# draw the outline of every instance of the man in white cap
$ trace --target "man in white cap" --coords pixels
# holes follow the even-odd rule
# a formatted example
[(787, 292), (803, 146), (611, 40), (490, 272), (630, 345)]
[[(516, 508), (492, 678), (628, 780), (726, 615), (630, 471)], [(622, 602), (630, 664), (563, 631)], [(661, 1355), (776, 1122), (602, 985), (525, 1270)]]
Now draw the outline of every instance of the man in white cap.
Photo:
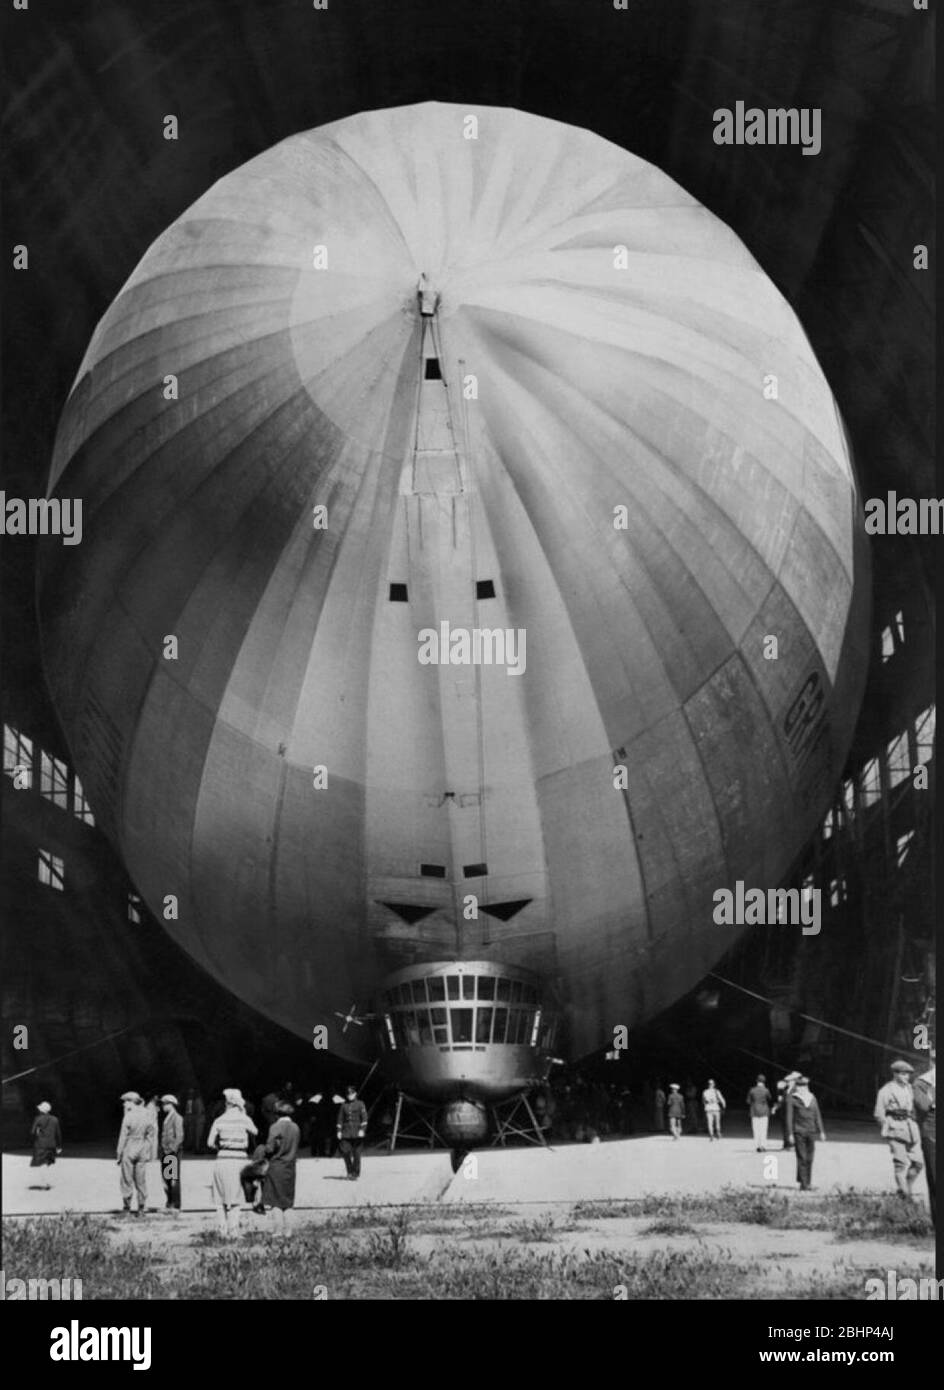
[(877, 1096), (874, 1116), (881, 1126), (881, 1135), (889, 1143), (898, 1195), (905, 1200), (912, 1199), (914, 1185), (923, 1168), (921, 1159), (920, 1132), (916, 1122), (914, 1098), (911, 1081), (914, 1069), (908, 1061), (898, 1060), (891, 1065), (892, 1079), (880, 1088)]
[(117, 1145), (117, 1161), (121, 1171), (120, 1188), (125, 1213), (132, 1214), (132, 1195), (137, 1194), (137, 1217), (141, 1217), (146, 1209), (147, 1197), (147, 1163), (150, 1158), (155, 1137), (153, 1120), (145, 1108), (141, 1095), (135, 1091), (129, 1091), (120, 1096), (124, 1107), (124, 1115)]
[(181, 1199), (180, 1160), (183, 1148), (184, 1124), (178, 1108), (178, 1098), (172, 1094), (165, 1094), (160, 1099), (163, 1115), (160, 1137), (160, 1152), (161, 1174), (164, 1185), (166, 1201), (165, 1210), (169, 1213), (181, 1211)]

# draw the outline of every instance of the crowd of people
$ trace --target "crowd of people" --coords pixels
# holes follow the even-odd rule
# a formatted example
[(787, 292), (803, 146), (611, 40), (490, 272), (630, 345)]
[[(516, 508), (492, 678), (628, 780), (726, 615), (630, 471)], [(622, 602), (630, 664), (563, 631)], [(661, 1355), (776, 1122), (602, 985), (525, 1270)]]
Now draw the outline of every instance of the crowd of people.
[[(691, 1076), (682, 1083), (653, 1079), (643, 1084), (636, 1096), (625, 1086), (588, 1081), (579, 1074), (569, 1075), (539, 1091), (531, 1103), (546, 1139), (594, 1142), (605, 1136), (634, 1134), (641, 1128), (679, 1140), (685, 1135), (705, 1134), (710, 1141), (720, 1140), (727, 1101), (712, 1077), (700, 1092)], [(899, 1197), (911, 1199), (917, 1178), (926, 1167), (931, 1217), (935, 1219), (935, 1066), (912, 1083), (914, 1068), (903, 1059), (892, 1064), (892, 1079), (879, 1090), (874, 1113), (892, 1156), (894, 1180)], [(797, 1187), (811, 1191), (816, 1144), (826, 1140), (823, 1116), (809, 1077), (796, 1070), (788, 1072), (769, 1089), (766, 1075), (760, 1072), (744, 1097), (756, 1152), (767, 1152), (771, 1120), (779, 1123), (781, 1148), (795, 1154)]]
[[(270, 1219), (276, 1231), (285, 1232), (286, 1214), (294, 1205), (297, 1161), (303, 1142), (309, 1144), (313, 1156), (329, 1156), (339, 1150), (349, 1180), (358, 1180), (369, 1112), (351, 1084), (343, 1094), (314, 1093), (305, 1100), (289, 1081), (281, 1092), (273, 1091), (262, 1098), (256, 1123), (256, 1106), (236, 1088), (225, 1088), (210, 1114), (208, 1132), (206, 1110), (197, 1091), (189, 1091), (183, 1106), (174, 1093), (145, 1097), (132, 1089), (122, 1094), (123, 1115), (116, 1148), (122, 1210), (140, 1218), (148, 1209), (148, 1164), (158, 1160), (165, 1199), (164, 1212), (174, 1214), (181, 1210), (182, 1161), (185, 1154), (208, 1152), (215, 1156), (210, 1185), (221, 1233), (232, 1237), (239, 1233), (244, 1205)], [(50, 1170), (63, 1148), (61, 1127), (48, 1102), (39, 1103), (31, 1131), (33, 1150), (31, 1167)], [(34, 1184), (48, 1190), (52, 1182)]]
[[(226, 1088), (208, 1116), (200, 1093), (190, 1090), (182, 1106), (174, 1093), (145, 1097), (133, 1090), (120, 1096), (124, 1111), (116, 1151), (123, 1211), (141, 1216), (147, 1209), (147, 1164), (159, 1160), (167, 1213), (180, 1212), (182, 1155), (209, 1152), (215, 1156), (211, 1185), (221, 1233), (238, 1234), (244, 1204), (260, 1215), (270, 1214), (276, 1230), (285, 1230), (285, 1213), (294, 1206), (297, 1158), (306, 1145), (314, 1157), (342, 1156), (348, 1180), (358, 1180), (369, 1112), (352, 1084), (343, 1093), (315, 1092), (306, 1098), (290, 1083), (262, 1097), (258, 1109), (235, 1088)], [(679, 1139), (685, 1134), (706, 1134), (710, 1141), (720, 1140), (727, 1101), (713, 1079), (699, 1092), (694, 1082), (647, 1081), (636, 1098), (626, 1086), (591, 1081), (576, 1071), (537, 1090), (530, 1099), (534, 1116), (547, 1141), (598, 1142), (602, 1137), (636, 1134), (641, 1110), (649, 1130)], [(901, 1198), (911, 1200), (920, 1173), (926, 1168), (931, 1216), (935, 1217), (935, 1066), (916, 1079), (911, 1063), (898, 1059), (876, 1098), (874, 1116), (891, 1153), (895, 1188)], [(795, 1152), (797, 1186), (810, 1191), (816, 1144), (826, 1139), (821, 1109), (807, 1076), (791, 1070), (770, 1089), (760, 1072), (745, 1096), (756, 1151), (767, 1151), (770, 1121), (779, 1116), (781, 1148)], [(48, 1101), (39, 1103), (31, 1132), (33, 1151), (31, 1167), (45, 1170), (46, 1181), (35, 1185), (49, 1190), (50, 1170), (63, 1150), (61, 1126)]]

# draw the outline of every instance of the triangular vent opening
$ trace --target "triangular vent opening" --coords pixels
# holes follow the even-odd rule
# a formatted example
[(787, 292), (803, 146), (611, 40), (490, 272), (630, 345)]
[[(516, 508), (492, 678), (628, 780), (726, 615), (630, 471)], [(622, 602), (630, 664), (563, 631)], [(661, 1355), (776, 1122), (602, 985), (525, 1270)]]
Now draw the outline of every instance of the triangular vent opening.
[(479, 907), (481, 911), (502, 921), (508, 921), (530, 903), (532, 899), (523, 899), (500, 903), (484, 904), (480, 903)]
[(384, 906), (396, 914), (407, 924), (415, 924), (436, 911), (438, 907), (434, 906), (381, 901), (380, 905)]

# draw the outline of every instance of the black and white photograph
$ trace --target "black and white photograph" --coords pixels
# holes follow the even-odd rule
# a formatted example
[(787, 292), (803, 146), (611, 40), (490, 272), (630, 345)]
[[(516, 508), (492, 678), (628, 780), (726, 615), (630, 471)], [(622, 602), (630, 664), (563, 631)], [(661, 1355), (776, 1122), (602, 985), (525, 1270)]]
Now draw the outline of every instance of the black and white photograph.
[(944, 501), (935, 461), (935, 3), (902, 0), (3, 0), (2, 661), (3, 1300), (42, 1304), (48, 1332), (27, 1344), (31, 1365), (116, 1362), (161, 1374), (181, 1352), (173, 1333), (213, 1305), (251, 1301), (260, 1337), (281, 1302), (629, 1301), (668, 1355), (679, 1303), (712, 1303), (743, 1364), (909, 1362), (891, 1303), (941, 1300), (935, 1257), (936, 607)]

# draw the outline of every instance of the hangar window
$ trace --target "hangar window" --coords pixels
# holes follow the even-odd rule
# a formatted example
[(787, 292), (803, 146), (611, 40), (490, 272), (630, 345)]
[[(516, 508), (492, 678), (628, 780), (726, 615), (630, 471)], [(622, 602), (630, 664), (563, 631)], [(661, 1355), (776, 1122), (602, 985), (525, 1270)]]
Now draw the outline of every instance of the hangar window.
[(40, 794), (61, 809), (68, 810), (68, 770), (65, 762), (41, 751), (40, 778)]
[(904, 645), (905, 638), (903, 613), (900, 609), (895, 615), (893, 619), (883, 630), (881, 634), (881, 656), (883, 665)]
[(464, 999), (472, 1001), (475, 997), (475, 976), (471, 975), (464, 975), (461, 977), (462, 983), (462, 994)]
[(492, 1039), (493, 1043), (504, 1043), (506, 1035), (506, 1028), (508, 1017), (508, 1010), (504, 1008), (495, 1008), (494, 1023)]
[(458, 1000), (460, 996), (459, 976), (455, 975), (450, 975), (446, 977), (448, 998), (451, 1000)]
[(493, 581), (489, 580), (480, 580), (476, 582), (476, 595), (477, 599), (495, 598), (495, 589)]
[(445, 878), (446, 874), (445, 866), (437, 864), (427, 863), (421, 863), (420, 868), (420, 872), (422, 876), (438, 878)]
[(481, 1044), (488, 1044), (490, 1040), (493, 1009), (489, 1007), (478, 1007), (476, 1021), (476, 1031), (475, 1042)]
[(408, 586), (404, 583), (391, 583), (389, 587), (389, 600), (392, 602), (408, 602)]
[(142, 920), (141, 912), (142, 902), (141, 897), (135, 893), (129, 891), (127, 898), (127, 919), (130, 924), (140, 924)]
[(32, 740), (11, 726), (4, 725), (3, 772), (12, 778), (16, 778), (21, 789), (31, 788), (33, 784), (33, 747)]
[(842, 801), (845, 811), (847, 821), (852, 821), (855, 816), (855, 785), (852, 779), (846, 779), (842, 785)]
[(935, 731), (935, 706), (932, 705), (917, 717), (915, 727), (917, 754), (919, 765), (929, 762), (933, 754), (933, 750)]
[(911, 761), (909, 751), (907, 730), (896, 738), (890, 741), (887, 747), (887, 763), (890, 787), (895, 787), (911, 775)]
[(802, 908), (807, 909), (814, 900), (813, 896), (815, 889), (815, 881), (814, 877), (811, 873), (802, 879), (800, 887), (800, 893)]
[(46, 850), (40, 849), (38, 860), (38, 878), (40, 883), (61, 891), (64, 889), (64, 863), (63, 859)]
[(95, 826), (94, 817), (78, 776), (74, 778), (72, 805), (73, 814), (79, 819), (90, 826)]
[(909, 850), (914, 837), (914, 830), (910, 830), (897, 838), (896, 845), (896, 853), (897, 867), (902, 867)]
[(424, 374), (426, 380), (442, 380), (442, 376), (440, 362), (437, 357), (430, 357), (425, 359), (425, 370)]
[(443, 1001), (445, 998), (445, 982), (443, 976), (436, 976), (427, 978), (428, 997), (431, 1002)]
[(411, 982), (412, 994), (412, 1000), (417, 1003), (426, 1004), (426, 993), (425, 980), (418, 979)]
[(846, 900), (846, 881), (844, 877), (840, 877), (831, 881), (829, 886), (830, 900), (830, 906), (835, 907)]
[(878, 758), (873, 758), (864, 765), (860, 774), (860, 790), (863, 807), (867, 807), (877, 802), (881, 795), (881, 778)]
[(476, 864), (466, 865), (463, 869), (464, 877), (468, 878), (479, 877), (483, 877), (487, 875), (487, 864), (483, 863), (474, 863)]
[(492, 976), (480, 976), (478, 982), (478, 996), (480, 1000), (493, 1000), (495, 997), (495, 978)]
[(827, 813), (823, 823), (822, 834), (824, 840), (831, 839), (836, 832), (838, 819), (838, 813), (835, 808), (831, 808)]
[(508, 1002), (510, 997), (510, 981), (505, 978), (500, 978), (497, 983), (497, 998), (499, 1002)]

